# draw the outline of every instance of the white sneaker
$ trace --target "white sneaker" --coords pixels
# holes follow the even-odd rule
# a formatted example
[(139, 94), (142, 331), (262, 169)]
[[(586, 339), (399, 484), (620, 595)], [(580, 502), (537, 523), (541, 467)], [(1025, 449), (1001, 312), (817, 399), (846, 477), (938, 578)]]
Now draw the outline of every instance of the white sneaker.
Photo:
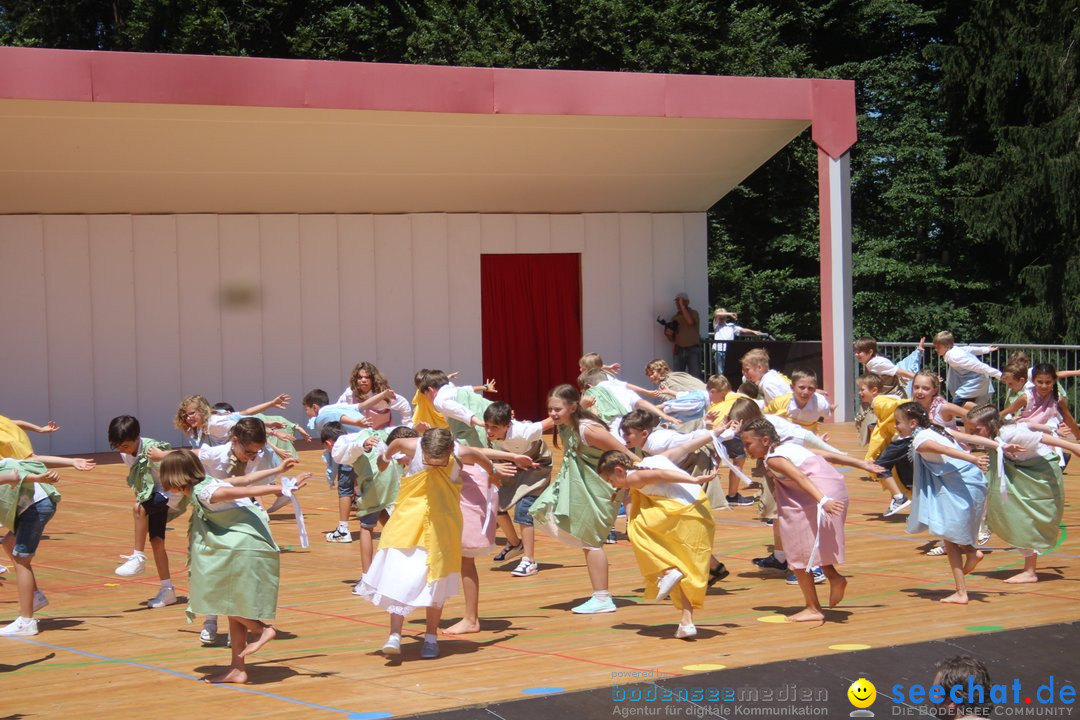
[(159, 608), (175, 604), (177, 600), (174, 587), (168, 586), (160, 589), (156, 596), (147, 602), (148, 607), (153, 608)]
[(133, 553), (132, 555), (120, 556), (127, 560), (113, 572), (117, 575), (123, 577), (133, 577), (141, 574), (145, 571), (146, 559), (144, 554)]
[(678, 583), (684, 576), (679, 570), (672, 568), (665, 573), (658, 581), (658, 590), (656, 600), (660, 601), (666, 598)]
[(211, 645), (216, 642), (217, 630), (217, 625), (216, 618), (205, 620), (200, 635), (200, 640), (203, 645)]
[(987, 525), (983, 523), (980, 528), (977, 538), (977, 544), (981, 546), (985, 545), (991, 537), (991, 532)]
[(4, 573), (8, 572), (8, 568), (0, 563), (0, 574), (4, 574)]
[(33, 600), (33, 611), (36, 612), (47, 606), (49, 601), (45, 594), (40, 590), (35, 590)]
[(388, 656), (396, 656), (401, 654), (401, 640), (400, 635), (392, 634), (388, 636), (388, 638), (381, 650), (382, 654)]
[(352, 594), (358, 596), (363, 596), (362, 588), (364, 582), (362, 578), (356, 582), (352, 589)]
[(534, 575), (538, 573), (539, 568), (537, 563), (529, 558), (523, 557), (515, 569), (511, 571), (511, 575), (517, 577), (521, 577)]
[(37, 620), (33, 618), (29, 618), (17, 617), (13, 622), (0, 629), (0, 636), (32, 636), (38, 634), (38, 629)]
[(692, 624), (686, 625), (680, 624), (677, 629), (675, 637), (681, 639), (686, 639), (695, 637), (697, 633), (696, 626)]
[(340, 529), (326, 534), (325, 537), (328, 542), (347, 543), (354, 542), (350, 532), (341, 532)]
[(935, 546), (925, 553), (926, 555), (931, 556), (942, 556), (946, 554), (945, 547), (940, 544)]
[(905, 509), (911, 505), (911, 500), (904, 496), (892, 498), (888, 507), (883, 514), (883, 517), (889, 517)]

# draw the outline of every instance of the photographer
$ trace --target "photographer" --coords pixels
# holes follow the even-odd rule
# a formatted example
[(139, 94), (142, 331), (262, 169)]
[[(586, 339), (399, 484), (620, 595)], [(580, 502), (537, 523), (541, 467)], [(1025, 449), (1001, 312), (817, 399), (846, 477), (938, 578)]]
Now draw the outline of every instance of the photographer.
[(665, 326), (666, 330), (676, 325), (673, 333), (669, 337), (673, 342), (673, 370), (680, 372), (685, 372), (697, 378), (701, 378), (701, 365), (702, 361), (699, 316), (698, 312), (690, 307), (688, 295), (684, 292), (680, 292), (674, 299), (677, 311)]

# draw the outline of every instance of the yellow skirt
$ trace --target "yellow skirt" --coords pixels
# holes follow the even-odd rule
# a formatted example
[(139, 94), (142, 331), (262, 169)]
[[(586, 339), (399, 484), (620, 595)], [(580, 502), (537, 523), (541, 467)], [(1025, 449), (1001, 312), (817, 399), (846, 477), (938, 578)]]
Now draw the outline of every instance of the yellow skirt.
[[(703, 493), (693, 505), (685, 505), (669, 498), (648, 496), (635, 489), (633, 493), (633, 504), (628, 524), (628, 535), (632, 543), (635, 555), (646, 582), (646, 594), (656, 586), (659, 577), (672, 567), (678, 569), (684, 576), (678, 585), (693, 609), (701, 608), (706, 594), (709, 566), (715, 530), (714, 521), (707, 501)], [(669, 597), (676, 608), (683, 609), (681, 594), (673, 591)]]

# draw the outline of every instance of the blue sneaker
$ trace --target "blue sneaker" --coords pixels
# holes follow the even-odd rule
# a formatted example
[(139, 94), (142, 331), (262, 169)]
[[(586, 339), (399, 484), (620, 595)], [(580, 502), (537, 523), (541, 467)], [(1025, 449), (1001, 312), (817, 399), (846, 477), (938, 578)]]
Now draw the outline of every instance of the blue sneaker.
[(582, 614), (594, 614), (616, 612), (616, 607), (611, 597), (601, 598), (594, 596), (582, 604), (571, 609), (573, 613)]
[[(820, 584), (826, 582), (826, 576), (819, 566), (811, 569), (815, 585), (816, 584)], [(786, 583), (790, 585), (798, 585), (798, 579), (793, 571), (786, 579)]]
[(424, 640), (422, 644), (419, 657), (422, 659), (434, 659), (438, 657), (439, 654), (438, 641), (432, 641)]

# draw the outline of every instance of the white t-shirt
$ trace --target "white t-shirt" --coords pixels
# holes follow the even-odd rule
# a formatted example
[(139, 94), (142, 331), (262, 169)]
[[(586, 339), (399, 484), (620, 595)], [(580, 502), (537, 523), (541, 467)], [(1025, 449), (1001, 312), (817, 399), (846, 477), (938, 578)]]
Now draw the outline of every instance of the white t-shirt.
[[(198, 452), (199, 458), (208, 476), (218, 479), (227, 481), (230, 476), (229, 470), (232, 465), (231, 443), (213, 447), (205, 446), (201, 447)], [(253, 461), (246, 463), (243, 475), (260, 470), (271, 468), (275, 466), (275, 456), (268, 444), (256, 455)]]
[(1042, 433), (1033, 430), (1027, 425), (1023, 423), (1004, 424), (999, 433), (998, 440), (1005, 443), (1020, 445), (1024, 447), (1024, 451), (1009, 456), (1018, 461), (1026, 461), (1044, 455), (1052, 454), (1053, 450), (1042, 443)]
[(715, 351), (727, 351), (727, 341), (734, 340), (739, 334), (743, 332), (743, 328), (732, 322), (725, 322), (717, 327), (714, 333), (714, 343), (713, 347)]
[(471, 424), (475, 414), (465, 406), (456, 400), (458, 387), (450, 382), (438, 389), (433, 402), (435, 409), (448, 419), (454, 419), (466, 424)]
[[(912, 438), (912, 448), (918, 452), (919, 447), (928, 442), (933, 442), (960, 450), (964, 449), (952, 438), (944, 435), (930, 428), (922, 428), (915, 431)], [(928, 461), (941, 463), (945, 461), (945, 456), (938, 453), (931, 452), (921, 453)]]
[(698, 430), (691, 433), (682, 433), (666, 428), (655, 428), (646, 439), (642, 451), (651, 455), (656, 455), (690, 441), (710, 434), (709, 430)]
[(526, 454), (535, 442), (543, 439), (543, 425), (539, 422), (526, 422), (512, 419), (507, 431), (506, 437), (493, 443), (496, 449), (517, 454)]
[(827, 399), (822, 395), (815, 392), (804, 407), (799, 408), (793, 394), (787, 405), (787, 416), (795, 420), (810, 423), (816, 422), (824, 417), (828, 417), (831, 413), (831, 407)]
[(891, 360), (879, 355), (875, 355), (864, 363), (865, 371), (882, 376), (896, 376), (898, 368)]
[[(689, 482), (672, 482), (648, 483), (637, 488), (640, 492), (651, 497), (661, 497), (670, 498), (684, 505), (694, 504), (702, 494), (702, 488), (698, 483)], [(690, 478), (691, 476), (679, 468), (667, 458), (662, 456), (652, 456), (646, 458), (638, 464), (636, 469), (649, 469), (673, 470)], [(632, 474), (635, 469), (628, 469), (628, 475)]]
[(762, 376), (761, 380), (757, 383), (763, 397), (765, 404), (771, 403), (776, 398), (791, 391), (791, 385), (775, 370), (770, 370)]
[(629, 389), (625, 381), (615, 380), (606, 380), (598, 383), (598, 387), (606, 388), (626, 410), (628, 412), (634, 409), (637, 402), (642, 399), (637, 393)]
[(797, 467), (799, 467), (814, 454), (801, 445), (793, 442), (783, 442), (771, 449), (766, 458), (777, 457), (782, 457), (788, 460)]

